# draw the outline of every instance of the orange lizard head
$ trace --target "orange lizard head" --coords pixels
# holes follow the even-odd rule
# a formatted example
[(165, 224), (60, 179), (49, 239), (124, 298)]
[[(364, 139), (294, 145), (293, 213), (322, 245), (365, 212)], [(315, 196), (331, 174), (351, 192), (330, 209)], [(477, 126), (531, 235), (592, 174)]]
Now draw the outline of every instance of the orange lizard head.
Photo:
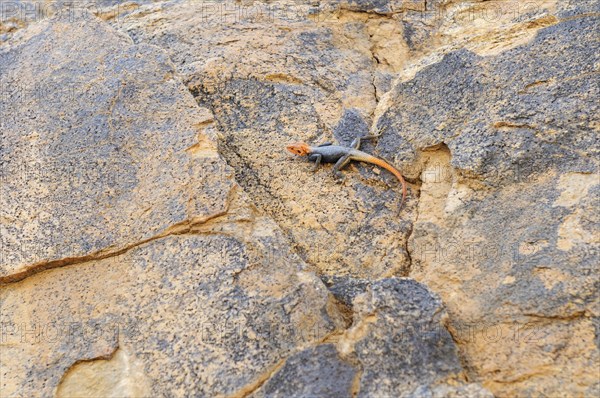
[(286, 149), (293, 154), (301, 156), (307, 156), (310, 152), (310, 146), (305, 143), (301, 142), (300, 143), (296, 143), (288, 145)]

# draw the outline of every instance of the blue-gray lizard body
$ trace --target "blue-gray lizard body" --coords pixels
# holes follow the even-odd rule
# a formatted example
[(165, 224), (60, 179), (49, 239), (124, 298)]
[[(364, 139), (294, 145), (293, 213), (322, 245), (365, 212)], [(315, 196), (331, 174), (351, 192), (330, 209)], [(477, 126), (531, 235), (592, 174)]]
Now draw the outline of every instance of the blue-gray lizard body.
[(314, 169), (318, 168), (321, 162), (328, 163), (335, 163), (333, 170), (335, 176), (339, 178), (344, 178), (340, 170), (353, 160), (377, 165), (389, 171), (396, 176), (402, 185), (402, 197), (401, 208), (405, 200), (407, 190), (405, 181), (401, 173), (394, 167), (385, 161), (359, 150), (361, 139), (367, 139), (377, 137), (375, 136), (367, 136), (360, 138), (356, 138), (352, 143), (350, 147), (335, 145), (328, 143), (314, 147), (304, 143), (297, 143), (289, 145), (285, 148), (290, 152), (299, 156), (307, 156), (309, 161), (314, 161), (315, 165)]

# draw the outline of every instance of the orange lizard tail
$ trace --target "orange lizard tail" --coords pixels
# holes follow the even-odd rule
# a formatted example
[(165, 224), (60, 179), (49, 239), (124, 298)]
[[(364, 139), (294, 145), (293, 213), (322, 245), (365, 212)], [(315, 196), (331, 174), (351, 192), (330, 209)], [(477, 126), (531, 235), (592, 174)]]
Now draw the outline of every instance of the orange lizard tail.
[(402, 186), (402, 199), (400, 209), (402, 209), (407, 193), (406, 183), (400, 171), (385, 161), (376, 157), (370, 155), (367, 157), (357, 157), (356, 160), (374, 164), (383, 168), (387, 170), (393, 174), (400, 182)]

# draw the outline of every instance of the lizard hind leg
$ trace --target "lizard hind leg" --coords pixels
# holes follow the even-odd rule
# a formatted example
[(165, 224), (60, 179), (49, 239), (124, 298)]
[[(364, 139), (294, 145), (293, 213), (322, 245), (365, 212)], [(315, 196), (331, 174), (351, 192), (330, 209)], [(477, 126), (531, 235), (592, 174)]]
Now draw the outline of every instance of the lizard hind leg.
[(361, 141), (363, 140), (367, 140), (377, 138), (382, 135), (381, 134), (380, 132), (379, 134), (363, 136), (364, 137), (356, 137), (352, 142), (350, 146), (355, 149), (360, 149)]
[(344, 175), (340, 172), (341, 169), (348, 165), (351, 160), (351, 156), (349, 154), (341, 157), (335, 164), (333, 168), (333, 172), (335, 177), (341, 182), (345, 179)]

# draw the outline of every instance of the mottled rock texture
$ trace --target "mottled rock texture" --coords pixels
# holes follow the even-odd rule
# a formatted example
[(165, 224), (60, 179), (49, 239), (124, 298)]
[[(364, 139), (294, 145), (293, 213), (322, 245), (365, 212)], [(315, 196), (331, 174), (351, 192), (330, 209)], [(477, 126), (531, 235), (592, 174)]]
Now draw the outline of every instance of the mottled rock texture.
[(377, 144), (381, 153), (400, 153), (426, 165), (417, 218), (409, 244), (412, 260), (411, 275), (441, 294), (450, 311), (452, 328), (477, 378), (498, 395), (530, 394), (592, 396), (598, 392), (598, 373), (590, 371), (599, 361), (594, 317), (598, 316), (598, 195), (600, 187), (597, 171), (600, 85), (597, 78), (600, 49), (594, 37), (600, 28), (598, 16), (583, 14), (542, 29), (531, 42), (499, 54), (482, 57), (467, 50), (453, 52), (416, 74), (413, 79), (398, 83), (389, 94), (388, 105), (376, 123), (388, 133)]
[(331, 344), (324, 344), (313, 348), (307, 349), (287, 359), (283, 367), (274, 374), (253, 396), (258, 397), (307, 397), (311, 396), (342, 397), (350, 397), (352, 393), (353, 383), (357, 373), (357, 369), (349, 363), (344, 361), (340, 358), (335, 346)]
[(450, 334), (443, 325), (445, 313), (440, 300), (432, 295), (425, 287), (411, 280), (386, 279), (371, 284), (364, 294), (357, 296), (354, 301), (354, 323), (340, 341), (341, 350), (347, 355), (354, 355), (361, 366), (359, 397), (384, 396), (407, 396), (421, 386), (428, 386), (444, 383), (459, 383), (465, 379), (457, 353), (457, 349)]
[(452, 337), (444, 325), (446, 314), (439, 298), (434, 295), (424, 286), (408, 278), (390, 278), (375, 282), (353, 280), (355, 286), (362, 286), (362, 290), (352, 301), (354, 317), (352, 325), (342, 334), (331, 338), (336, 344), (325, 344), (305, 350), (289, 358), (285, 363), (253, 396), (260, 397), (411, 397), (439, 396), (443, 393), (457, 396), (492, 397), (491, 393), (477, 384), (468, 384)]
[[(2, 281), (7, 283), (0, 292), (2, 336), (1, 396), (187, 396), (192, 392), (202, 396), (243, 394), (288, 355), (320, 341), (345, 325), (325, 286), (292, 251), (274, 222), (259, 214), (233, 180), (231, 171), (216, 152), (205, 128), (210, 125), (210, 113), (196, 105), (163, 51), (151, 45), (136, 45), (90, 14), (83, 14), (73, 21), (54, 20), (35, 25), (1, 52), (2, 82), (16, 89), (20, 83), (52, 87), (47, 98), (36, 98), (32, 92), (10, 93), (2, 101)], [(91, 370), (84, 365), (91, 362), (97, 366)]]
[[(0, 397), (190, 397), (554, 397), (595, 397), (600, 395), (599, 290), (600, 211), (599, 132), (600, 0), (538, 2), (435, 0), (270, 1), (112, 0), (71, 2), (19, 0), (0, 3)], [(308, 164), (283, 150), (292, 141), (347, 143), (370, 132), (382, 135), (363, 147), (397, 165), (410, 181), (408, 202), (399, 212), (400, 185), (389, 173), (368, 165), (349, 166), (344, 184), (337, 184), (328, 165), (312, 173)]]
[(234, 184), (214, 150), (201, 131), (213, 119), (209, 111), (199, 108), (177, 78), (168, 57), (157, 48), (147, 45), (132, 45), (130, 39), (118, 34), (86, 12), (75, 17), (34, 25), (20, 41), (15, 41), (0, 54), (3, 117), (1, 122), (2, 160), (2, 230), (3, 261), (0, 267), (0, 280), (15, 280), (30, 274), (33, 269), (52, 266), (110, 254), (165, 234), (174, 227), (182, 229), (195, 220), (206, 220), (226, 212), (227, 198)]
[[(255, 8), (228, 3), (207, 8), (205, 4), (192, 2), (176, 4), (166, 9), (150, 8), (144, 13), (133, 13), (115, 21), (115, 25), (139, 42), (156, 44), (168, 51), (199, 103), (213, 110), (219, 131), (219, 150), (236, 171), (236, 178), (258, 206), (277, 221), (301, 256), (324, 273), (377, 277), (407, 273), (408, 257), (405, 246), (414, 209), (414, 191), (410, 194), (406, 211), (398, 213), (400, 186), (394, 177), (384, 172), (377, 176), (369, 166), (351, 166), (345, 184), (337, 184), (327, 167), (310, 174), (310, 166), (298, 159), (292, 159), (284, 149), (286, 144), (302, 140), (314, 143), (337, 140), (348, 145), (354, 137), (368, 133), (377, 100), (376, 73), (388, 73), (390, 68), (377, 68), (369, 40), (369, 34), (394, 32), (394, 22), (378, 17), (373, 22), (355, 21), (355, 16), (338, 15), (323, 11), (308, 4), (285, 2), (274, 4), (256, 3)], [(391, 43), (382, 53), (395, 51), (397, 44)]]

